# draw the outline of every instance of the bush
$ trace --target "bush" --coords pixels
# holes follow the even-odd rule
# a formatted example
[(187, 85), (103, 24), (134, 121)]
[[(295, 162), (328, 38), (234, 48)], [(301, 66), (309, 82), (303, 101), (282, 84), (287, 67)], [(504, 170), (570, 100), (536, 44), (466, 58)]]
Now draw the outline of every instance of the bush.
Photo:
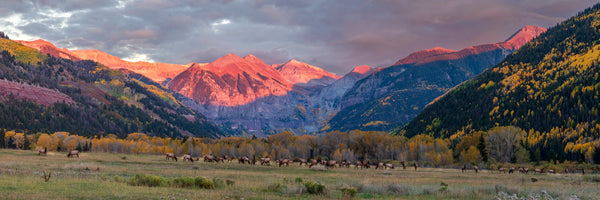
[(142, 186), (156, 187), (160, 186), (166, 186), (168, 182), (168, 180), (162, 177), (149, 175), (141, 174), (136, 174), (134, 177), (130, 178), (129, 185)]
[(211, 181), (207, 179), (200, 177), (196, 177), (195, 180), (195, 186), (199, 188), (210, 189), (211, 189), (215, 188), (215, 184)]
[(358, 190), (356, 188), (346, 187), (347, 188), (342, 188), (341, 191), (344, 196), (348, 196), (353, 197), (358, 193)]
[(195, 179), (191, 177), (178, 177), (180, 178), (176, 178), (173, 180), (173, 184), (175, 187), (190, 188), (194, 186), (195, 186)]
[[(131, 177), (128, 183), (129, 185), (140, 186), (158, 187), (159, 186), (177, 187), (184, 188), (198, 188), (211, 189), (215, 187), (214, 183), (212, 181), (202, 177), (195, 177), (197, 178), (189, 177), (180, 177), (170, 180), (166, 178), (158, 176), (147, 175), (143, 174), (137, 174), (133, 177)], [(117, 178), (114, 179), (117, 181)]]
[(302, 183), (303, 181), (304, 180), (300, 177), (297, 177), (297, 179), (296, 177), (294, 181), (297, 183)]
[(311, 194), (323, 194), (325, 191), (325, 186), (322, 184), (311, 181), (306, 181), (308, 182), (304, 182), (304, 186), (305, 186), (308, 193)]

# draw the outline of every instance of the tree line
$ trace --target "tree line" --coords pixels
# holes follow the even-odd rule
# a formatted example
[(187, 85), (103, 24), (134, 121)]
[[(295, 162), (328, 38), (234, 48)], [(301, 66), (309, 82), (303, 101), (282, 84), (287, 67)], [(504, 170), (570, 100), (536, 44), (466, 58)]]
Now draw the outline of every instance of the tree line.
[[(524, 164), (531, 163), (532, 159), (527, 147), (527, 134), (522, 130), (516, 127), (496, 127), (488, 131), (480, 131), (473, 134), (464, 135), (461, 140), (451, 139), (437, 139), (427, 135), (419, 135), (409, 138), (402, 136), (394, 136), (384, 132), (366, 131), (357, 131), (343, 132), (335, 131), (320, 135), (295, 135), (287, 130), (265, 138), (247, 137), (200, 138), (196, 137), (167, 137), (151, 136), (144, 133), (133, 133), (121, 138), (113, 134), (102, 136), (85, 137), (65, 132), (27, 134), (15, 131), (0, 131), (0, 143), (4, 148), (23, 149), (42, 149), (46, 148), (50, 151), (65, 151), (74, 150), (94, 152), (163, 155), (169, 152), (179, 156), (187, 153), (197, 158), (206, 155), (240, 157), (245, 156), (253, 158), (269, 157), (273, 159), (299, 159), (316, 158), (352, 161), (388, 162), (397, 161), (417, 162), (423, 166), (442, 167), (461, 166), (465, 164), (482, 166), (500, 163), (515, 163)], [(588, 147), (572, 145), (564, 151), (579, 151)], [(589, 158), (586, 163), (592, 163), (593, 158)]]

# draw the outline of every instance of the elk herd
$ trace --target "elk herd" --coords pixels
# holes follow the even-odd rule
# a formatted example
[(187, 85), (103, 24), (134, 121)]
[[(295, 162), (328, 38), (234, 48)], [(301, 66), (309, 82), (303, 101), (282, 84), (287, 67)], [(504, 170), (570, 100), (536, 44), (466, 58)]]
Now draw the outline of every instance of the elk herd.
[[(371, 168), (380, 169), (395, 169), (394, 164), (381, 162), (375, 163), (371, 163), (368, 161), (356, 161), (353, 163), (346, 160), (339, 162), (335, 160), (323, 160), (320, 158), (315, 159), (297, 159), (293, 160), (289, 159), (278, 159), (272, 162), (279, 167), (288, 166), (296, 163), (300, 166), (304, 166), (311, 168), (314, 166), (322, 166), (327, 169), (336, 168), (343, 168), (341, 167), (350, 168), (352, 164), (355, 169), (367, 169)], [(258, 164), (268, 166), (270, 166), (272, 161), (269, 156), (256, 159), (256, 155), (251, 159), (246, 156), (236, 158), (225, 155), (221, 156), (215, 156), (211, 154), (202, 157), (204, 162), (213, 163), (225, 163), (226, 160), (230, 164), (235, 158), (241, 164), (255, 165)], [(201, 160), (201, 157), (194, 158), (189, 154), (184, 154), (182, 158), (184, 162), (188, 161), (192, 162)], [(165, 160), (178, 161), (177, 157), (172, 153), (165, 153)], [(401, 164), (403, 169), (407, 168), (406, 162), (402, 161)], [(416, 171), (419, 166), (415, 162), (413, 165)]]
[[(381, 162), (375, 163), (371, 163), (367, 160), (360, 161), (356, 160), (353, 164), (349, 161), (343, 160), (339, 162), (335, 160), (322, 160), (321, 158), (313, 159), (301, 159), (294, 159), (296, 160), (284, 159), (278, 159), (273, 162), (280, 167), (284, 166), (288, 166), (295, 163), (299, 163), (299, 166), (306, 166), (311, 169), (314, 166), (320, 165), (328, 169), (337, 167), (341, 168), (344, 167), (349, 168), (352, 164), (355, 169), (368, 169), (372, 168), (379, 169), (395, 169), (394, 164)], [(203, 156), (203, 161), (206, 162), (224, 163), (226, 161), (229, 163), (235, 159), (237, 159), (239, 164), (243, 164), (254, 165), (258, 163), (262, 165), (270, 166), (271, 162), (271, 158), (267, 157), (262, 157), (257, 160), (255, 155), (251, 159), (246, 156), (236, 158), (225, 155), (221, 156), (214, 156), (212, 154)], [(530, 173), (537, 174), (554, 174), (558, 173), (554, 169), (538, 168), (519, 167), (516, 169), (513, 167), (498, 167), (498, 173), (511, 174), (517, 172), (521, 174), (526, 174)], [(578, 169), (564, 168), (563, 174), (576, 173), (579, 171), (585, 176), (585, 169), (583, 168)], [(194, 159), (191, 154), (184, 154), (182, 157), (183, 162), (188, 162), (200, 161), (199, 157)], [(463, 165), (461, 169), (463, 173), (472, 170), (477, 174), (480, 170), (477, 166), (467, 167), (467, 165)], [(173, 153), (165, 153), (165, 159), (177, 162), (178, 160), (177, 156)], [(71, 158), (76, 156), (79, 158), (79, 150), (72, 150), (68, 152), (67, 157)], [(47, 148), (42, 149), (38, 149), (38, 155), (47, 155)], [(408, 165), (405, 161), (401, 161), (400, 164), (405, 171)], [(418, 168), (418, 165), (415, 161), (412, 166), (416, 172)]]

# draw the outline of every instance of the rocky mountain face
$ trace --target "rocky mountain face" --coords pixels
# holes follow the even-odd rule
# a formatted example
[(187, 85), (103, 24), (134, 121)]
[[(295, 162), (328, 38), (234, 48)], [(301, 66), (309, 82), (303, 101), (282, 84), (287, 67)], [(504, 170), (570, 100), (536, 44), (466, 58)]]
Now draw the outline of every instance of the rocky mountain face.
[(493, 44), (488, 44), (470, 47), (457, 51), (445, 49), (438, 47), (414, 53), (400, 60), (393, 66), (386, 68), (359, 81), (341, 98), (341, 111), (330, 120), (326, 130), (351, 130), (355, 129), (370, 130), (387, 130), (391, 127), (396, 127), (406, 123), (416, 116), (427, 104), (457, 85), (497, 64), (528, 41), (536, 37), (545, 31), (544, 27), (526, 26), (518, 31), (506, 41)]
[(51, 56), (69, 59), (74, 61), (85, 60), (91, 60), (102, 64), (112, 69), (125, 69), (145, 76), (159, 83), (172, 78), (186, 69), (187, 69), (187, 65), (182, 65), (163, 63), (152, 63), (140, 61), (141, 62), (132, 62), (126, 61), (98, 50), (75, 50), (71, 51), (65, 48), (58, 48), (51, 43), (41, 39), (33, 41), (16, 41), (26, 46), (34, 48), (38, 50), (43, 54), (50, 54)]
[(190, 106), (203, 113), (210, 119), (235, 132), (251, 132), (255, 133), (272, 132), (287, 128), (302, 131), (317, 131), (319, 124), (314, 116), (320, 114), (311, 108), (320, 101), (310, 96), (341, 78), (320, 68), (294, 60), (278, 65), (268, 65), (258, 58), (252, 55), (242, 58), (234, 54), (229, 54), (205, 65), (194, 65), (174, 78), (169, 85), (170, 89), (196, 102), (184, 101)]

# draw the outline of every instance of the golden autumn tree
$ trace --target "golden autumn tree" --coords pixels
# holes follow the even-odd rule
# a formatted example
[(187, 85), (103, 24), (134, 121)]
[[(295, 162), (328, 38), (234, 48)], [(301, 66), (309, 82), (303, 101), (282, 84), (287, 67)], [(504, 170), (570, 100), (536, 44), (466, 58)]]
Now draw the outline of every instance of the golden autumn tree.
[(23, 146), (25, 142), (25, 138), (24, 133), (17, 133), (11, 138), (13, 138), (13, 142), (15, 145), (17, 149), (23, 149)]

